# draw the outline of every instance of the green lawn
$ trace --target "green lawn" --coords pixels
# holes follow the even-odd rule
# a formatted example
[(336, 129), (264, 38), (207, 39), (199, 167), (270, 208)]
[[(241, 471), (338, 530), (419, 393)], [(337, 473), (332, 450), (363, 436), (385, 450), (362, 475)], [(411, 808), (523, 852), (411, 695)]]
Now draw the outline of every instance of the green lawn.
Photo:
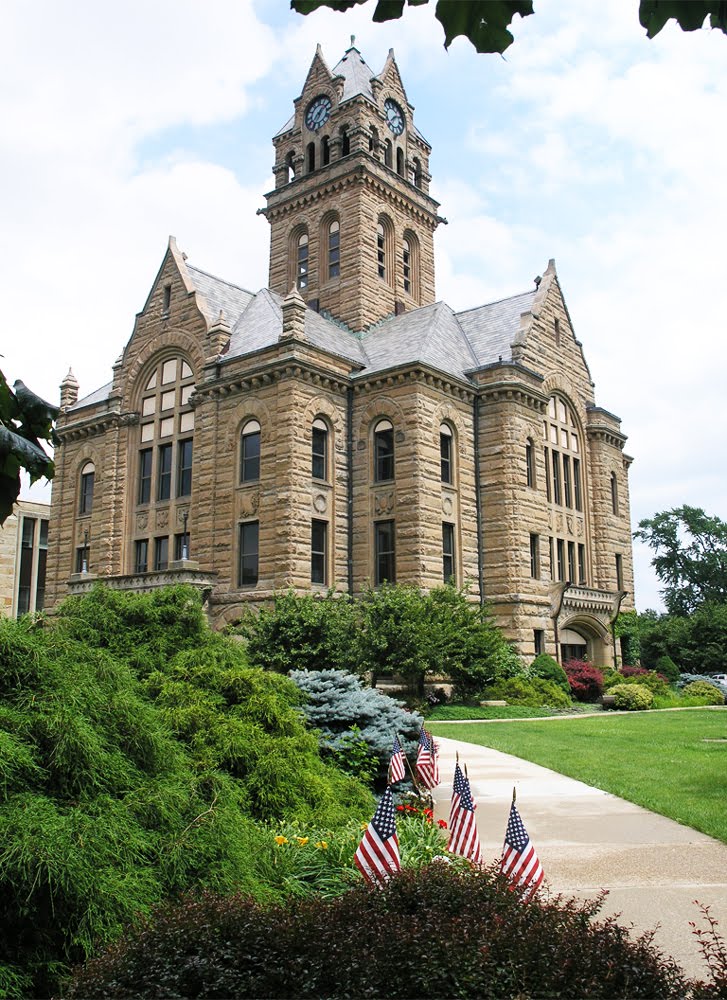
[(432, 723), (430, 728), (435, 735), (491, 747), (534, 762), (614, 794), (727, 842), (727, 709), (699, 710), (591, 717), (492, 725), (475, 723), (454, 726)]
[(455, 720), (482, 719), (514, 719), (548, 717), (563, 714), (563, 712), (547, 708), (532, 708), (518, 705), (496, 706), (471, 706), (442, 704), (434, 707), (427, 715), (428, 722)]

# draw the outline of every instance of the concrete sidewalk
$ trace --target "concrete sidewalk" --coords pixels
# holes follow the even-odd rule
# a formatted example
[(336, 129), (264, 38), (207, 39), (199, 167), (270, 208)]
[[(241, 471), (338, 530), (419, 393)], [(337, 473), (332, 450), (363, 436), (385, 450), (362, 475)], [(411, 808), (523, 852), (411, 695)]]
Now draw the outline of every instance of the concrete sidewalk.
[(727, 938), (727, 846), (705, 835), (604, 792), (527, 761), (491, 749), (437, 736), (442, 782), (434, 794), (436, 819), (448, 817), (456, 751), (467, 769), (477, 808), (477, 822), (486, 861), (500, 856), (514, 785), (521, 817), (537, 851), (551, 892), (592, 899), (602, 888), (609, 892), (601, 915), (620, 914), (620, 923), (641, 931), (656, 928), (655, 944), (674, 957), (689, 975), (706, 979), (706, 971), (688, 921), (700, 921), (700, 911), (693, 901), (711, 905), (711, 914), (720, 921), (720, 931)]

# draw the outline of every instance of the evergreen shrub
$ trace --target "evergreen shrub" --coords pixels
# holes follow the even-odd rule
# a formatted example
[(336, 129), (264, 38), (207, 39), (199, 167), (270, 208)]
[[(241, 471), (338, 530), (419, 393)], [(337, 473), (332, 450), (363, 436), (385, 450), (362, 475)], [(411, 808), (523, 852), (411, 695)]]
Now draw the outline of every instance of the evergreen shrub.
[(572, 699), (557, 683), (539, 677), (523, 678), (517, 677), (499, 681), (485, 690), (486, 699), (505, 700), (508, 704), (535, 707), (569, 708), (572, 704)]
[(566, 673), (558, 662), (548, 654), (541, 652), (532, 662), (529, 668), (529, 675), (532, 677), (538, 677), (552, 682), (556, 684), (570, 697), (571, 690)]
[(680, 675), (680, 671), (678, 666), (669, 655), (663, 655), (657, 659), (655, 667), (656, 671), (664, 676), (668, 680), (669, 684), (673, 685), (677, 683)]
[(615, 698), (615, 707), (620, 710), (643, 710), (651, 708), (654, 703), (654, 695), (648, 687), (637, 683), (625, 683), (612, 687), (608, 692)]
[(704, 678), (687, 684), (682, 690), (683, 697), (691, 699), (698, 698), (706, 705), (721, 705), (725, 704), (725, 697), (715, 685), (708, 683)]
[(263, 906), (244, 896), (222, 898), (203, 893), (158, 909), (153, 918), (129, 932), (118, 944), (78, 972), (66, 995), (71, 1000), (88, 997), (125, 998), (133, 997), (342, 998), (478, 997), (505, 1000), (525, 997), (604, 998), (683, 998), (691, 986), (675, 962), (655, 949), (650, 933), (635, 938), (613, 918), (596, 919), (604, 897), (589, 902), (537, 897), (526, 906), (493, 869), (466, 870), (437, 861), (419, 871), (403, 871), (380, 889), (362, 884), (336, 899), (296, 899), (283, 905)]
[(623, 667), (622, 672), (610, 671), (604, 678), (604, 688), (609, 694), (614, 686), (628, 684), (636, 684), (648, 688), (656, 696), (665, 696), (671, 691), (666, 677), (654, 671), (633, 667)]
[(364, 687), (361, 679), (347, 672), (331, 670), (293, 671), (290, 676), (306, 698), (302, 710), (309, 725), (318, 731), (321, 749), (324, 757), (333, 758), (345, 771), (356, 773), (356, 754), (350, 752), (358, 741), (363, 741), (376, 758), (376, 780), (385, 779), (388, 768), (394, 736), (398, 734), (409, 760), (415, 762), (418, 738), (423, 719), (420, 714), (406, 710), (401, 702), (386, 695), (374, 688)]
[(707, 675), (687, 673), (682, 673), (677, 683), (677, 689), (681, 691), (687, 686), (694, 682), (704, 682), (709, 684), (721, 692), (727, 698), (727, 685), (726, 685)]
[(603, 672), (589, 662), (574, 659), (564, 662), (563, 667), (568, 679), (572, 695), (577, 701), (589, 703), (597, 703), (603, 692)]

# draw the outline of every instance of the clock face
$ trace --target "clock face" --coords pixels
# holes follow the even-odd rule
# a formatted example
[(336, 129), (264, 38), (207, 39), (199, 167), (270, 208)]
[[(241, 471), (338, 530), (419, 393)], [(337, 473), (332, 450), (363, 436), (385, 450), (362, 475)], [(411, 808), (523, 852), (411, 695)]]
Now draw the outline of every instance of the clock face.
[(332, 106), (330, 98), (324, 95), (320, 95), (311, 102), (306, 111), (305, 118), (305, 122), (309, 130), (316, 131), (320, 129), (329, 119)]
[(404, 113), (398, 104), (393, 99), (386, 99), (384, 106), (388, 126), (394, 135), (399, 135), (403, 132), (405, 125)]

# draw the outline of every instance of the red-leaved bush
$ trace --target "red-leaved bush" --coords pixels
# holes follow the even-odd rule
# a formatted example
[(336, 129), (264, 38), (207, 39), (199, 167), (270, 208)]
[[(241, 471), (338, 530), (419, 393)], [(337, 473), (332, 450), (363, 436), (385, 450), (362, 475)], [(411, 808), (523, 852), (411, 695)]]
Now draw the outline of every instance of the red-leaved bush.
[(603, 672), (589, 662), (575, 659), (562, 663), (567, 677), (573, 697), (579, 702), (596, 703), (603, 693)]

